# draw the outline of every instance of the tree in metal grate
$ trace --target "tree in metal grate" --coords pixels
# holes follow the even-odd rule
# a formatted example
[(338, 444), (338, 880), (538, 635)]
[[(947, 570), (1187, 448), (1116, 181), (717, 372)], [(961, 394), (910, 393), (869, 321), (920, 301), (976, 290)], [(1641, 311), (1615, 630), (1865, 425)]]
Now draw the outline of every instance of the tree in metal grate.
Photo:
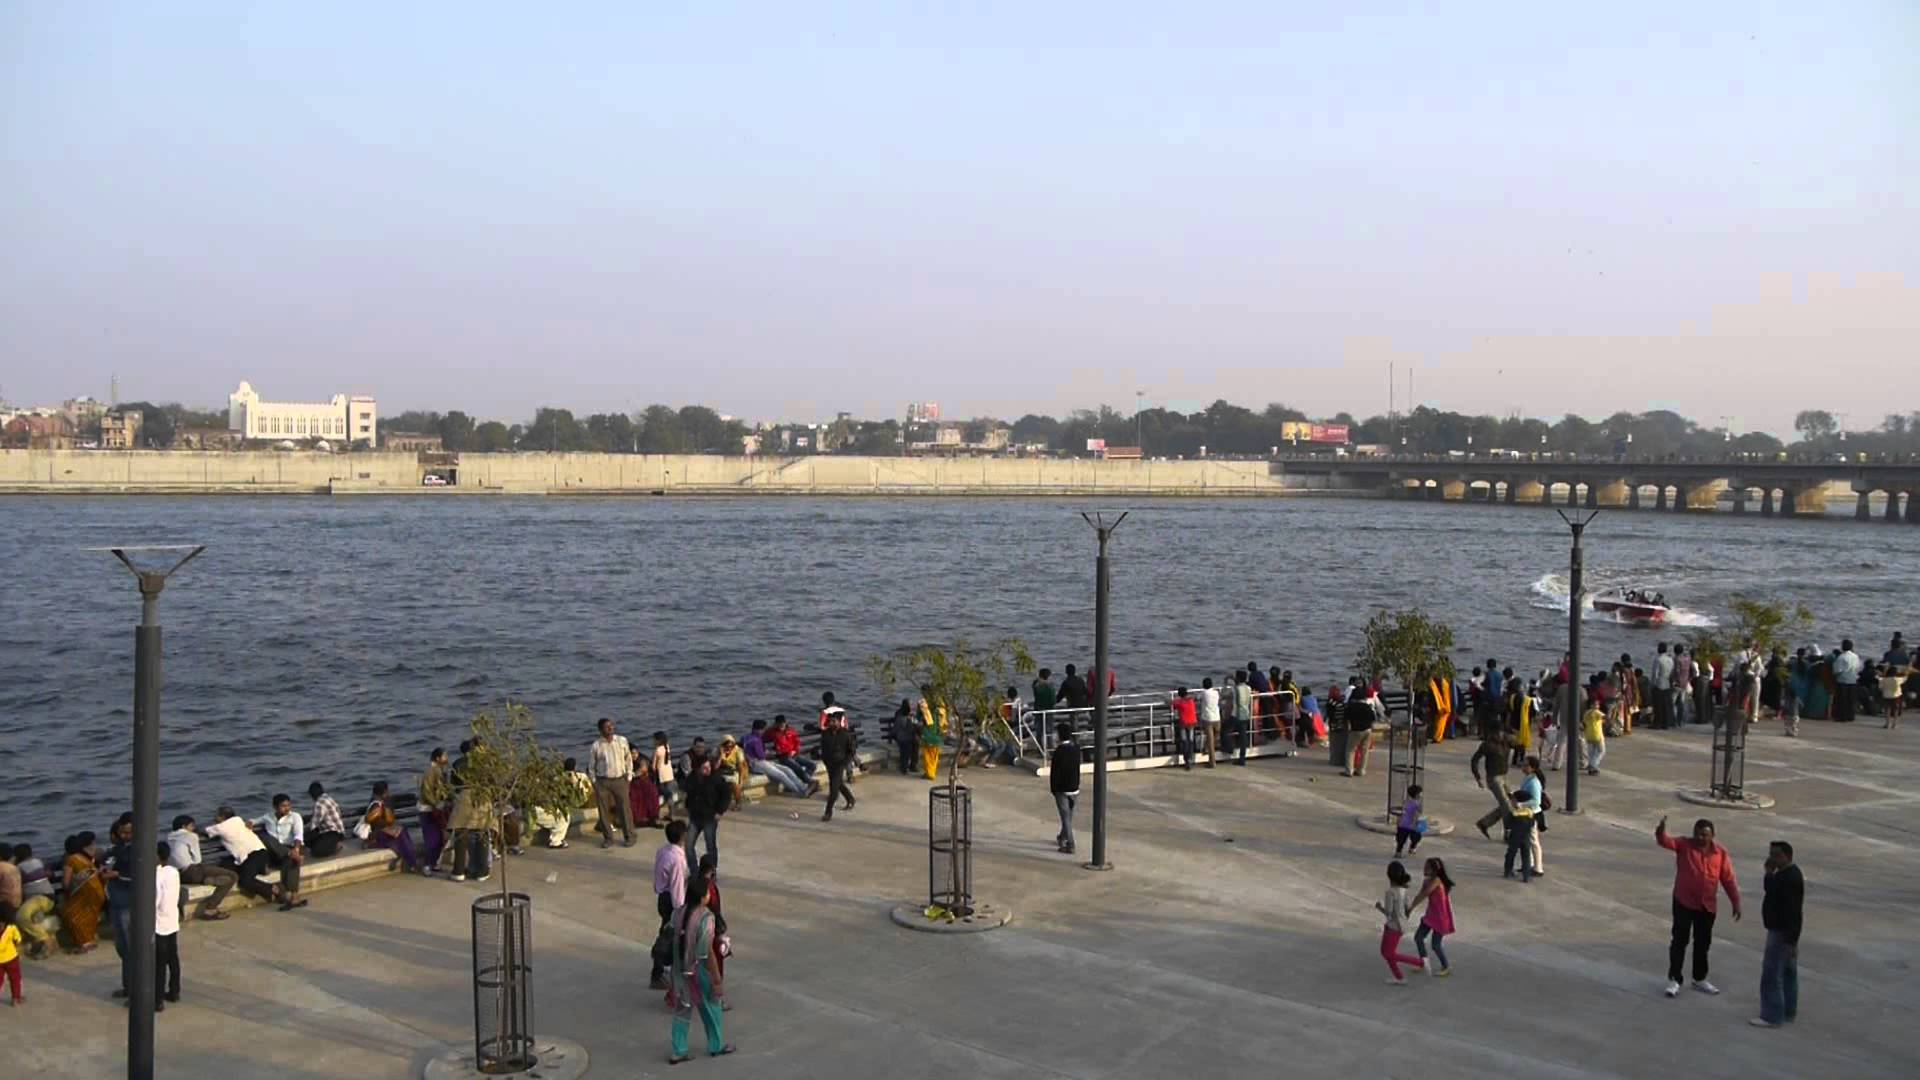
[(967, 787), (957, 784), (950, 773), (948, 785), (930, 788), (929, 793), (929, 905), (942, 908), (959, 917), (970, 916), (974, 910), (971, 867), (971, 792)]
[(1746, 728), (1745, 718), (1735, 710), (1725, 710), (1725, 718), (1717, 727), (1714, 734), (1709, 790), (1715, 798), (1737, 801), (1743, 799), (1744, 760)]
[(487, 894), (472, 903), (472, 919), (476, 1066), (480, 1072), (505, 1074), (527, 1070), (535, 1065), (531, 984), (531, 902), (527, 893)]
[(1388, 745), (1389, 754), (1386, 816), (1388, 821), (1397, 821), (1405, 807), (1409, 787), (1424, 785), (1424, 748), (1427, 738), (1426, 724), (1416, 716), (1409, 716), (1405, 721), (1389, 722)]

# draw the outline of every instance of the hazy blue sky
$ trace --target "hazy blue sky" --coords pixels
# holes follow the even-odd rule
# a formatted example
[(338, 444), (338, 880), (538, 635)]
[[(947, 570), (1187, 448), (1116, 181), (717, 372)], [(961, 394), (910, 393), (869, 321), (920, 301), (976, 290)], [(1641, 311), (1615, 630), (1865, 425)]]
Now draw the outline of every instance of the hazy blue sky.
[(1314, 412), (1386, 410), (1389, 361), (1416, 366), (1416, 398), (1437, 407), (1547, 415), (1670, 406), (1710, 422), (1783, 431), (1796, 408), (1828, 407), (1867, 427), (1885, 410), (1920, 408), (1912, 371), (1920, 346), (1920, 3), (1407, 4), (1351, 16), (1244, 3), (95, 4), (21, 2), (0, 7), (0, 394), (21, 403), (105, 391), (117, 371), (123, 396), (217, 404), (244, 377), (271, 399), (370, 391), (386, 410), (434, 406), (516, 418), (545, 402), (587, 411), (697, 401), (752, 418), (899, 413), (909, 399), (939, 400), (951, 415), (1152, 403), (1282, 400)]

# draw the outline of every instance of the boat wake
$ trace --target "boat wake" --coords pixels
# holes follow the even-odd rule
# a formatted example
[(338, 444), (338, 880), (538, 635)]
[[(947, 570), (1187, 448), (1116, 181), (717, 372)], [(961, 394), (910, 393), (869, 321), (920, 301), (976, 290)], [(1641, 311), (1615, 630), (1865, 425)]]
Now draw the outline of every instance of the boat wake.
[[(1545, 610), (1567, 612), (1568, 583), (1563, 575), (1549, 572), (1530, 584), (1530, 606)], [(1587, 579), (1587, 594), (1583, 600), (1582, 620), (1612, 622), (1621, 625), (1638, 625), (1634, 619), (1624, 613), (1595, 612), (1592, 607), (1593, 596), (1614, 586), (1603, 572), (1590, 572)], [(1676, 606), (1669, 609), (1664, 625), (1669, 627), (1704, 628), (1717, 625), (1716, 620), (1708, 615)]]

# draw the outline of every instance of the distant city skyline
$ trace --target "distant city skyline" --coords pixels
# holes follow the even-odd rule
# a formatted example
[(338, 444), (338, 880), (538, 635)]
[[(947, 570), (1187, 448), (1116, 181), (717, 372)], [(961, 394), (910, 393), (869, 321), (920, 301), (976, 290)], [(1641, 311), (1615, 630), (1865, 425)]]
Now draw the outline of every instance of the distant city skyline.
[(107, 395), (217, 407), (243, 378), (278, 401), (372, 393), (387, 416), (418, 407), (524, 421), (542, 404), (590, 412), (697, 403), (752, 420), (901, 416), (908, 401), (937, 400), (949, 418), (1147, 404), (1195, 410), (1216, 399), (1366, 417), (1410, 401), (1452, 411), (1551, 418), (1668, 408), (1708, 425), (1789, 436), (1796, 411), (1825, 408), (1859, 431), (1920, 407), (1904, 376), (1920, 355), (1920, 7), (1896, 0), (1811, 8), (1714, 2), (1563, 13), (1498, 5), (1397, 16), (1278, 11), (1265, 4), (1077, 4), (912, 12), (715, 3), (683, 10), (582, 3), (561, 19), (505, 5), (416, 4), (399, 9), (14, 5), (0, 14), (11, 91), (0, 105), (0, 395), (21, 406)]

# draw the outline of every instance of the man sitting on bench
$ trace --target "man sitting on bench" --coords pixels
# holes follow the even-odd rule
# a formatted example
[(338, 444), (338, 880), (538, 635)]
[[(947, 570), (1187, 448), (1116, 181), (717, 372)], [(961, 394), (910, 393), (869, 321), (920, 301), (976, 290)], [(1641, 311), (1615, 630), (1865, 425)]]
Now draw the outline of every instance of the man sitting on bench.
[(214, 823), (205, 830), (207, 836), (221, 841), (229, 858), (234, 861), (239, 890), (269, 903), (281, 898), (279, 887), (262, 881), (260, 875), (268, 869), (268, 853), (262, 841), (230, 807), (222, 805), (216, 810)]
[(272, 813), (264, 815), (255, 822), (266, 848), (268, 864), (281, 872), (281, 911), (287, 911), (306, 906), (308, 901), (300, 897), (300, 875), (306, 852), (303, 820), (293, 811), (290, 797), (283, 793), (272, 796)]

